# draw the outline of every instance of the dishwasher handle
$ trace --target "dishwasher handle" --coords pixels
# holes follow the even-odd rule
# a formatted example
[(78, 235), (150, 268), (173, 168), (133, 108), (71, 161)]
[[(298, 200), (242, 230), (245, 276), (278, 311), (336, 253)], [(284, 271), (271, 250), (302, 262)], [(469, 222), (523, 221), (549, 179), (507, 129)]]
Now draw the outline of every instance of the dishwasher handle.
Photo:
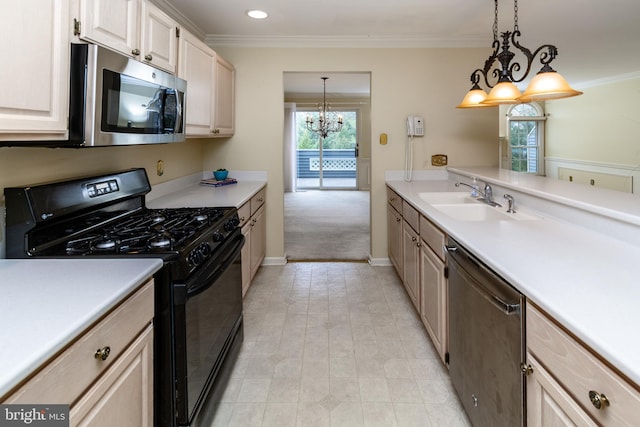
[[(507, 315), (519, 314), (521, 310), (520, 304), (512, 304), (505, 301), (500, 297), (491, 292), (487, 289), (476, 279), (466, 271), (459, 261), (456, 260), (454, 255), (451, 255), (450, 259), (457, 267), (458, 272), (463, 275), (467, 282), (484, 298), (501, 311)], [(449, 254), (456, 252), (459, 248), (455, 246), (451, 246), (445, 245), (444, 248)], [(493, 273), (487, 270), (481, 265), (478, 264), (478, 266), (493, 276)]]

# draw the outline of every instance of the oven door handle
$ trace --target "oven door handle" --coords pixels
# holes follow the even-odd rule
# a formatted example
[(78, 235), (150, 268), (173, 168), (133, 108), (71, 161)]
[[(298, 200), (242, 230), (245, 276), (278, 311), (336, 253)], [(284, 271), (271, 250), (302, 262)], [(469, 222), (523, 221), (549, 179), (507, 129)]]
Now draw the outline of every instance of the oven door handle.
[[(206, 290), (215, 283), (215, 282), (228, 268), (235, 260), (239, 256), (245, 241), (245, 237), (241, 234), (238, 234), (236, 238), (230, 244), (234, 244), (230, 250), (225, 250), (222, 252), (228, 254), (215, 268), (211, 269), (205, 267), (200, 275), (199, 273), (193, 280), (192, 283), (199, 283), (199, 286), (187, 287), (187, 298), (193, 297)], [(200, 277), (202, 273), (204, 277)]]

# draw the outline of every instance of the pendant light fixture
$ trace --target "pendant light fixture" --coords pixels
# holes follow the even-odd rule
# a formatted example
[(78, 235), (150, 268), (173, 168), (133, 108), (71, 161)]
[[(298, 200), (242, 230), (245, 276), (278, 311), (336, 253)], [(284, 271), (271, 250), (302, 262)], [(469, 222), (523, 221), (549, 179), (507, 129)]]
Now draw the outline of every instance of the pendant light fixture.
[(323, 103), (318, 105), (318, 124), (314, 127), (314, 118), (308, 114), (305, 120), (307, 128), (310, 132), (318, 133), (322, 138), (326, 138), (330, 132), (340, 132), (343, 125), (343, 118), (340, 114), (336, 116), (330, 112), (330, 106), (326, 100), (326, 81), (329, 77), (320, 77), (323, 81)]
[[(518, 0), (514, 0), (514, 30), (501, 33), (502, 43), (498, 38), (498, 0), (494, 0), (495, 8), (493, 31), (493, 52), (485, 62), (484, 67), (474, 70), (471, 76), (472, 87), (457, 108), (472, 108), (546, 100), (563, 98), (581, 95), (582, 92), (572, 89), (563, 77), (549, 65), (558, 54), (557, 48), (553, 45), (547, 44), (538, 47), (533, 53), (528, 49), (520, 44), (518, 39), (521, 35), (518, 24)], [(540, 53), (540, 62), (543, 66), (522, 94), (515, 84), (521, 82), (529, 75), (533, 61)], [(513, 76), (514, 71), (519, 71), (523, 68), (519, 62), (512, 62), (517, 55), (510, 50), (511, 44), (526, 57), (527, 63), (523, 75), (517, 78)], [(479, 85), (481, 78), (491, 91), (487, 94)], [(489, 74), (498, 80), (492, 85), (489, 81)], [(499, 67), (493, 68), (496, 61), (499, 63)]]

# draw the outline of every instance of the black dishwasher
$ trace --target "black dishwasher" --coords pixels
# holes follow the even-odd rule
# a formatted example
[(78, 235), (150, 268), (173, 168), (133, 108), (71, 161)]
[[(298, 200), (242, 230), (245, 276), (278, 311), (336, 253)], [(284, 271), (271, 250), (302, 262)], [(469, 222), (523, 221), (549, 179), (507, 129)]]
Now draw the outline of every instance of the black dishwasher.
[(474, 426), (511, 427), (524, 426), (525, 390), (525, 381), (520, 365), (524, 360), (524, 296), (501, 278), (453, 239), (449, 238), (446, 246), (447, 252), (449, 295), (449, 371), (452, 382), (470, 420)]

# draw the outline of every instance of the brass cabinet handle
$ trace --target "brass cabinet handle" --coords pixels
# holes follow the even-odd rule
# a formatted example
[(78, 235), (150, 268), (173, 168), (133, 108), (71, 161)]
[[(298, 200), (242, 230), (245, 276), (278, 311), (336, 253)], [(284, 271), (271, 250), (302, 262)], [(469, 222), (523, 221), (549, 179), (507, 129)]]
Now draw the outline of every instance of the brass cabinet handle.
[(145, 60), (150, 61), (152, 60), (152, 56), (151, 54), (147, 54), (146, 56), (145, 54)]
[(244, 216), (240, 218), (240, 221), (243, 222), (245, 221), (245, 217)]
[(520, 364), (521, 372), (525, 375), (527, 376), (533, 373), (533, 368), (531, 365), (525, 364), (524, 362)]
[(96, 351), (94, 356), (95, 358), (103, 361), (107, 359), (111, 351), (109, 346), (106, 346), (102, 348), (97, 350)]
[(140, 55), (140, 50), (136, 48), (137, 49), (133, 49), (132, 52), (132, 54), (136, 56), (139, 55)]
[(211, 132), (214, 134), (218, 134), (220, 133), (220, 129), (216, 128), (218, 129), (213, 129)]
[(601, 410), (605, 409), (606, 407), (610, 406), (610, 402), (606, 396), (593, 390), (589, 391), (589, 397), (592, 404), (596, 409)]
[(396, 218), (396, 221), (399, 222), (401, 221), (401, 218)]

